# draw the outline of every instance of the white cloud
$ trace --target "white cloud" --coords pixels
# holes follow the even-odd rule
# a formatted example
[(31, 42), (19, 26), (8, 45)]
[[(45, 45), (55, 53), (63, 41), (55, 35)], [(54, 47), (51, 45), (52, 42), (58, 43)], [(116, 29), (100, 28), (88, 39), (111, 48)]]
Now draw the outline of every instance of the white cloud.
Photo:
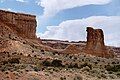
[(84, 19), (70, 20), (64, 21), (57, 26), (49, 26), (48, 25), (47, 30), (46, 32), (42, 34), (43, 33), (40, 33), (36, 34), (42, 38), (51, 39), (55, 39), (70, 40), (70, 41), (75, 40), (79, 41), (82, 40), (86, 40), (86, 26), (93, 26), (95, 28), (99, 28), (103, 29), (103, 30), (105, 34), (105, 41), (107, 45), (119, 46), (117, 45), (120, 44), (120, 16), (107, 16), (109, 17), (105, 16), (91, 16), (93, 17), (83, 18)]
[[(16, 0), (14, 1), (23, 2), (21, 3), (26, 2), (27, 2), (27, 0)], [(6, 1), (8, 0), (0, 0), (1, 4), (2, 3)]]
[(28, 2), (25, 0), (16, 0), (16, 1), (24, 3), (24, 2)]
[(39, 0), (37, 1), (38, 5), (42, 6), (44, 9), (44, 13), (43, 17), (51, 17), (58, 13), (59, 12), (63, 10), (72, 8), (77, 7), (88, 5), (92, 4), (99, 5), (103, 5), (108, 3), (112, 0)]
[(0, 8), (2, 10), (13, 11), (11, 8)]

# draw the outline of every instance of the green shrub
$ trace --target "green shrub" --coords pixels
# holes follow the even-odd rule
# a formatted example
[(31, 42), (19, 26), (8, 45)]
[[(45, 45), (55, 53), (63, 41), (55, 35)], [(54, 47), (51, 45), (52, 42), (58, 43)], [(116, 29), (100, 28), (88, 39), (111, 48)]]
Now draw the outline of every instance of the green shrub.
[(59, 60), (56, 59), (52, 61), (51, 65), (55, 67), (62, 67), (62, 62), (63, 61)]
[(72, 59), (72, 56), (69, 56), (70, 59)]
[(60, 77), (60, 80), (66, 80), (66, 79), (65, 75), (64, 77)]
[(84, 67), (83, 66), (82, 71), (90, 71), (90, 69), (87, 65), (86, 67)]
[(19, 64), (20, 63), (19, 58), (12, 58), (6, 61), (2, 61), (3, 66), (4, 65), (10, 63), (11, 64), (15, 64), (15, 63)]
[(77, 63), (70, 63), (68, 66), (68, 68), (79, 68)]
[(8, 64), (8, 61), (2, 61), (2, 63), (3, 65)]
[(73, 65), (70, 63), (68, 66), (68, 68), (73, 68)]
[(74, 80), (83, 80), (83, 77), (81, 76), (76, 75), (74, 78)]
[(112, 65), (108, 65), (105, 67), (107, 71), (119, 72), (120, 70), (120, 65), (116, 65), (110, 66)]
[(32, 50), (32, 53), (34, 53), (34, 50)]
[(88, 66), (91, 70), (92, 69), (92, 65), (87, 63), (85, 63), (81, 65), (81, 68)]
[(109, 77), (112, 79), (116, 79), (118, 77), (114, 74), (110, 74)]
[(102, 73), (101, 76), (103, 78), (107, 78), (108, 76), (106, 74)]
[(46, 60), (45, 61), (44, 60), (42, 64), (44, 65), (42, 66), (51, 66), (51, 62)]
[(11, 58), (13, 59), (9, 59), (8, 62), (12, 64), (16, 63), (19, 64), (20, 63), (19, 58)]
[(41, 52), (44, 52), (44, 50), (41, 50)]
[(120, 77), (120, 72), (116, 72), (118, 73), (116, 75)]
[(34, 71), (38, 72), (39, 70), (40, 72), (40, 68), (38, 67), (34, 67), (34, 69), (33, 67)]

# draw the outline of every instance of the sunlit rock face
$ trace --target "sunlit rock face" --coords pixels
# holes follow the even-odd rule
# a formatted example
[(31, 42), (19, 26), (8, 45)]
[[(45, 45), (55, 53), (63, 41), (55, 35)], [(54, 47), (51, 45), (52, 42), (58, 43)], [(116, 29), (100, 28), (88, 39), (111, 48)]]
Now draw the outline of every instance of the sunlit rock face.
[(104, 39), (104, 35), (102, 30), (100, 29), (94, 29), (90, 27), (87, 27), (87, 49), (89, 49), (97, 51), (99, 50), (100, 51), (104, 49), (105, 48)]
[(33, 39), (36, 38), (36, 33), (35, 35), (36, 31), (36, 25), (37, 27), (36, 20), (36, 16), (27, 14), (20, 13), (16, 13), (7, 11), (0, 10), (0, 35), (11, 34), (11, 32), (14, 33), (20, 37), (29, 39)]
[(102, 29), (94, 29), (91, 27), (87, 27), (87, 39), (86, 52), (90, 54), (95, 55), (102, 57), (112, 57), (112, 53), (109, 51), (105, 45), (104, 40), (104, 34)]
[(27, 51), (26, 44), (29, 45), (30, 45), (31, 42), (31, 45), (34, 45), (35, 42), (37, 45), (42, 42), (38, 41), (36, 34), (36, 28), (37, 24), (36, 20), (36, 16), (28, 14), (18, 13), (12, 12), (1, 10), (0, 11), (0, 52), (11, 52), (11, 53), (15, 51), (15, 52), (19, 52), (22, 53), (24, 48), (24, 54), (25, 52), (28, 53), (26, 52), (30, 53), (31, 49), (28, 47), (32, 47), (30, 46), (27, 47), (30, 49), (28, 50)]

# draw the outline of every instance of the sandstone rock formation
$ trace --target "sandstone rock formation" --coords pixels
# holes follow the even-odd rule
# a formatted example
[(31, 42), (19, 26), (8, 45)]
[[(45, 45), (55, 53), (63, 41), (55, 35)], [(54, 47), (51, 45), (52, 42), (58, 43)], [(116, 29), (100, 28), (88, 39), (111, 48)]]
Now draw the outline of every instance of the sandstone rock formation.
[[(29, 52), (32, 48), (36, 48), (41, 50), (42, 49), (46, 51), (49, 51), (54, 52), (54, 51), (62, 53), (71, 53), (75, 54), (79, 53), (84, 50), (82, 50), (86, 43), (78, 43), (65, 41), (55, 40), (45, 41), (47, 40), (43, 41), (39, 38), (37, 38), (35, 32), (36, 34), (36, 16), (27, 14), (17, 13), (6, 11), (0, 10), (0, 51), (10, 50), (10, 51), (14, 50), (19, 52)], [(86, 53), (91, 54), (98, 56), (104, 57), (109, 56), (111, 56), (108, 49), (105, 46), (104, 42), (104, 38), (103, 31), (100, 29), (95, 29), (88, 27), (87, 30), (87, 44), (85, 48), (85, 51)], [(25, 48), (26, 47), (30, 48), (30, 50), (28, 51)], [(24, 46), (24, 51), (22, 51), (23, 47)]]
[(87, 27), (87, 39), (86, 50), (85, 51), (89, 54), (90, 54), (102, 57), (112, 57), (112, 53), (109, 53), (109, 51), (105, 45), (104, 40), (104, 34), (102, 30), (103, 29), (94, 29), (90, 27)]
[[(37, 27), (36, 22), (36, 16), (27, 14), (17, 13), (6, 11), (0, 10), (0, 24), (1, 22), (0, 27), (0, 34), (3, 35), (11, 33), (12, 32), (13, 32), (19, 36), (20, 37), (30, 39), (35, 39), (36, 37), (35, 32), (36, 34), (36, 25)], [(9, 32), (9, 33), (4, 31), (7, 31), (8, 29), (9, 30)], [(7, 30), (3, 30), (6, 28)], [(2, 33), (4, 32), (4, 34)]]
[(41, 43), (42, 42), (38, 41), (36, 34), (36, 16), (27, 14), (17, 13), (1, 10), (0, 11), (0, 52), (7, 52), (5, 51), (12, 53), (12, 52), (25, 53), (23, 54), (28, 53), (32, 53), (32, 50), (34, 50), (34, 48), (39, 47), (39, 46)]
[(62, 52), (63, 53), (73, 54), (77, 54), (81, 52), (81, 50), (74, 44), (70, 44), (72, 45), (68, 45)]

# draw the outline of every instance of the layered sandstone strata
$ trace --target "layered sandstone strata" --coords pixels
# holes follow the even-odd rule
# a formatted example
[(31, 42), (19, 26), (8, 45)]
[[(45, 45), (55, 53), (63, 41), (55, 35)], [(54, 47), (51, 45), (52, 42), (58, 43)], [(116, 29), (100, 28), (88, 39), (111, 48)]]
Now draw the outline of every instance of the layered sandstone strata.
[[(36, 16), (27, 14), (17, 13), (7, 11), (1, 10), (0, 11), (0, 24), (1, 22), (0, 26), (0, 30), (3, 30), (3, 31), (0, 31), (0, 33), (1, 35), (10, 34), (10, 33), (10, 31), (14, 32), (16, 34), (20, 37), (30, 39), (35, 39), (36, 37), (36, 33), (35, 35), (36, 31), (36, 25), (37, 27), (36, 22)], [(6, 28), (7, 30), (7, 31), (5, 30), (4, 32), (4, 29), (2, 28)], [(9, 32), (8, 34), (7, 32), (8, 32)]]

